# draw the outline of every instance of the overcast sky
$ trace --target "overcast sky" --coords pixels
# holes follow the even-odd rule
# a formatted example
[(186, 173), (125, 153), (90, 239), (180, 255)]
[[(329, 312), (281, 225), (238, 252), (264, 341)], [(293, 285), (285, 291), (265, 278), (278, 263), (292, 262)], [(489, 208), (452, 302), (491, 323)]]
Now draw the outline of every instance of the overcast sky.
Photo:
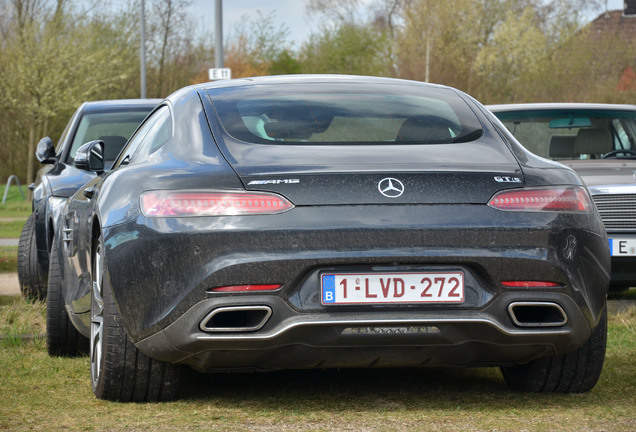
[[(312, 30), (317, 28), (307, 16), (305, 12), (305, 0), (223, 0), (223, 26), (225, 38), (238, 25), (243, 21), (247, 15), (249, 21), (257, 18), (257, 9), (265, 16), (274, 12), (276, 30), (283, 24), (289, 29), (289, 40), (294, 42), (294, 48), (299, 48), (303, 41), (307, 39)], [(192, 15), (199, 18), (201, 25), (209, 23), (209, 32), (214, 35), (215, 9), (215, 0), (194, 0), (191, 7)]]
[[(299, 48), (303, 41), (307, 40), (311, 32), (318, 29), (318, 25), (306, 16), (306, 0), (223, 0), (223, 25), (225, 38), (247, 15), (248, 20), (257, 18), (257, 9), (265, 16), (273, 12), (275, 17), (274, 25), (277, 30), (283, 24), (289, 29), (289, 40), (293, 42), (293, 48)], [(198, 17), (202, 23), (209, 23), (211, 34), (214, 34), (214, 18), (215, 0), (192, 0), (191, 12), (193, 16)], [(370, 4), (374, 0), (361, 0), (362, 10), (366, 9), (365, 5)]]
[[(294, 42), (294, 48), (299, 48), (303, 41), (307, 40), (310, 33), (318, 28), (317, 23), (311, 21), (307, 16), (305, 10), (306, 0), (223, 0), (223, 23), (225, 38), (246, 15), (248, 19), (253, 19), (257, 16), (255, 11), (260, 10), (265, 16), (274, 11), (275, 15), (275, 25), (277, 29), (283, 24), (290, 30), (289, 40)], [(199, 18), (201, 25), (209, 23), (210, 33), (214, 35), (214, 14), (215, 0), (193, 0), (191, 8), (192, 15)], [(623, 9), (623, 0), (607, 0), (607, 10)], [(374, 0), (362, 0), (363, 8)]]

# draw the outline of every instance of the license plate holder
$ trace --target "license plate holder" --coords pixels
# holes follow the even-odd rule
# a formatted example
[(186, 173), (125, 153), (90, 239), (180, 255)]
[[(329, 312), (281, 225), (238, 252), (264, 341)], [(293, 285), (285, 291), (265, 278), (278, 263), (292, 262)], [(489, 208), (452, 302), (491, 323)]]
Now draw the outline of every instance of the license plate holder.
[(327, 272), (321, 274), (321, 304), (326, 305), (387, 304), (414, 304), (425, 303), (432, 304), (455, 303), (463, 303), (465, 291), (464, 282), (464, 274), (460, 271), (431, 271), (429, 272), (383, 272), (361, 273)]

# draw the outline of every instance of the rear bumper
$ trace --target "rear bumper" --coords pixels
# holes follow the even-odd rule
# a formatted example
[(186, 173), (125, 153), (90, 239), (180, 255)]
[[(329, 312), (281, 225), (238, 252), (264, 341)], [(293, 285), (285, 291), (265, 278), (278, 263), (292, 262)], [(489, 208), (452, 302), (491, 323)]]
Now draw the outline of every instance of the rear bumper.
[[(497, 366), (525, 363), (537, 358), (561, 354), (575, 350), (590, 337), (591, 327), (584, 313), (567, 294), (560, 292), (508, 292), (501, 295), (479, 311), (432, 307), (427, 310), (355, 311), (330, 311), (318, 313), (299, 313), (277, 296), (267, 295), (212, 298), (199, 302), (163, 330), (138, 342), (137, 347), (151, 357), (168, 362), (185, 364), (201, 371), (231, 371), (355, 367), (481, 366)], [(201, 331), (201, 325), (213, 310), (251, 307), (268, 307), (272, 312), (259, 330), (253, 331)], [(565, 323), (544, 326), (522, 327), (515, 325), (507, 306), (516, 302), (559, 305), (565, 315)]]
[(217, 287), (247, 284), (281, 284), (280, 299), (299, 312), (310, 313), (328, 312), (320, 303), (319, 271), (329, 269), (360, 271), (426, 271), (430, 269), (453, 269), (463, 271), (467, 278), (467, 299), (458, 310), (480, 310), (505, 291), (500, 281), (513, 280), (539, 280), (557, 282), (584, 313), (590, 323), (596, 322), (604, 304), (609, 280), (609, 253), (607, 240), (600, 219), (594, 214), (568, 215), (500, 212), (484, 205), (419, 206), (341, 206), (309, 208), (298, 207), (280, 215), (213, 218), (140, 218), (134, 222), (104, 229), (106, 260), (114, 296), (130, 337), (137, 342), (159, 332), (173, 323), (195, 305), (208, 298), (207, 290)]
[[(131, 340), (150, 357), (169, 362), (186, 364), (200, 370), (239, 370), (329, 367), (454, 365), (468, 366), (514, 364), (575, 350), (587, 340), (604, 309), (609, 275), (609, 245), (599, 218), (593, 214), (562, 215), (550, 213), (511, 214), (483, 206), (431, 205), (423, 206), (357, 206), (297, 208), (283, 214), (257, 217), (145, 219), (104, 229), (107, 266), (115, 299)], [(464, 273), (465, 299), (461, 304), (331, 306), (321, 304), (320, 272), (421, 272), (445, 270)], [(514, 303), (554, 304), (550, 311), (562, 309), (565, 320), (558, 316), (550, 326), (516, 326), (507, 308)], [(232, 293), (211, 292), (214, 288), (242, 284), (281, 284), (280, 290), (266, 294), (254, 292)], [(248, 322), (243, 329), (212, 331), (219, 323), (206, 324), (219, 310), (230, 313), (220, 326), (244, 319)], [(501, 281), (554, 281), (556, 288), (505, 288)], [(248, 313), (232, 315), (237, 308)]]

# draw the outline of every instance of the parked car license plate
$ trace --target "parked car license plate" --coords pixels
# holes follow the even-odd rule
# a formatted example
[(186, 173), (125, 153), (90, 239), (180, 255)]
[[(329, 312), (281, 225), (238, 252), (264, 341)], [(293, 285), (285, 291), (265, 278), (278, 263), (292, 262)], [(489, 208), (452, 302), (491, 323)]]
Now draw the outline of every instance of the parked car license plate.
[(321, 275), (321, 295), (323, 305), (357, 304), (397, 304), (424, 303), (460, 303), (464, 301), (464, 276), (462, 272), (427, 272), (425, 273), (368, 273), (360, 274), (338, 273), (326, 273)]
[(636, 238), (610, 238), (609, 241), (611, 256), (636, 256)]

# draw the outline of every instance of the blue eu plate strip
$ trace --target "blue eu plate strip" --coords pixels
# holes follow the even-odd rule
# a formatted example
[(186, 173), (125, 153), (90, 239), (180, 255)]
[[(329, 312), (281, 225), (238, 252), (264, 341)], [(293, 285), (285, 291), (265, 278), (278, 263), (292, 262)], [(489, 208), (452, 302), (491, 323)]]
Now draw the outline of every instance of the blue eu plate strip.
[(322, 303), (325, 304), (331, 303), (335, 303), (335, 275), (322, 275)]

